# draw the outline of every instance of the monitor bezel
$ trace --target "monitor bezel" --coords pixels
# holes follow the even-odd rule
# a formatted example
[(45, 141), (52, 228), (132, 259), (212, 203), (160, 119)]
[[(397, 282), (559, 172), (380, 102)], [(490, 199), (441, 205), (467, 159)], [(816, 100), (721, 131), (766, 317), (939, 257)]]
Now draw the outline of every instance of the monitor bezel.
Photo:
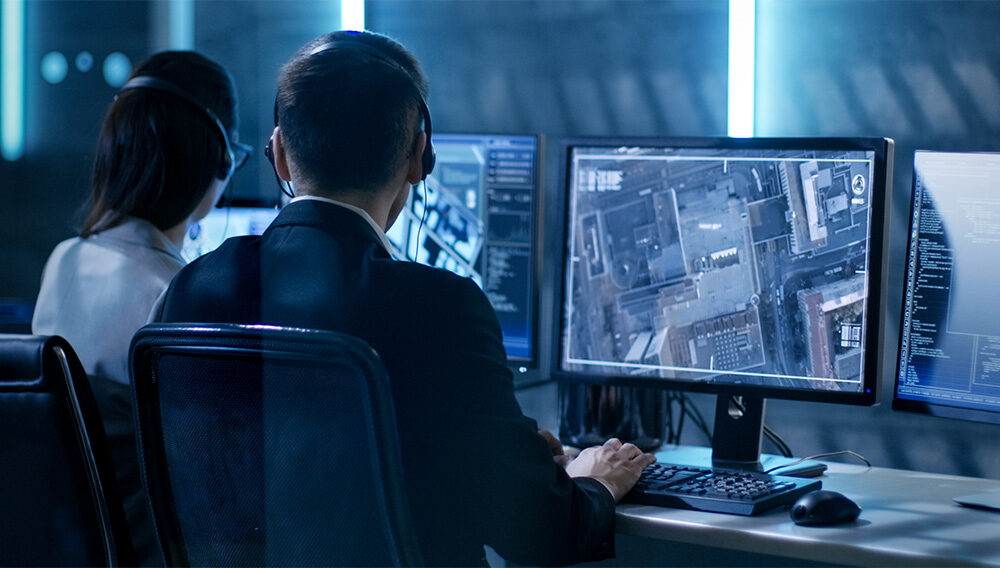
[[(923, 401), (900, 397), (898, 389), (902, 364), (901, 353), (897, 350), (895, 359), (891, 408), (895, 411), (902, 411), (942, 418), (994, 424), (1000, 424), (1000, 411), (992, 411), (946, 404), (942, 402)], [(904, 262), (907, 268), (904, 274), (903, 293), (901, 299), (899, 318), (898, 346), (902, 346), (905, 330), (904, 323), (906, 316), (906, 294), (910, 276), (909, 258), (913, 237), (914, 210), (917, 205), (914, 198), (917, 184), (916, 157), (918, 153), (951, 154), (985, 154), (1000, 155), (1000, 152), (978, 151), (963, 152), (916, 149), (913, 154), (913, 166), (910, 193), (910, 206), (908, 211), (906, 244)]]
[[(558, 234), (560, 241), (557, 297), (553, 312), (553, 359), (551, 365), (551, 376), (558, 381), (642, 387), (719, 394), (870, 406), (879, 403), (884, 352), (885, 320), (884, 307), (887, 303), (887, 270), (892, 168), (894, 142), (888, 138), (859, 137), (843, 138), (789, 138), (667, 137), (575, 137), (562, 140), (559, 204), (563, 212)], [(869, 283), (866, 301), (872, 324), (866, 330), (864, 349), (874, 357), (865, 357), (863, 382), (860, 392), (845, 392), (802, 390), (734, 383), (724, 384), (666, 378), (636, 377), (613, 374), (588, 374), (562, 369), (564, 312), (566, 298), (569, 215), (569, 180), (574, 147), (656, 147), (704, 149), (764, 150), (769, 149), (871, 151), (874, 157), (872, 203), (869, 261)]]
[(507, 356), (507, 366), (514, 372), (515, 380), (526, 380), (534, 382), (533, 378), (525, 377), (528, 373), (519, 369), (536, 372), (541, 368), (540, 358), (541, 343), (539, 339), (541, 314), (541, 282), (543, 266), (542, 251), (544, 200), (543, 174), (545, 151), (545, 136), (539, 133), (503, 132), (434, 131), (431, 138), (442, 136), (451, 136), (475, 138), (502, 137), (509, 138), (533, 138), (535, 142), (535, 164), (533, 181), (535, 194), (532, 203), (531, 222), (533, 233), (531, 249), (531, 265), (533, 272), (530, 282), (530, 300), (533, 311), (529, 321), (531, 336), (530, 343), (531, 357), (525, 358)]

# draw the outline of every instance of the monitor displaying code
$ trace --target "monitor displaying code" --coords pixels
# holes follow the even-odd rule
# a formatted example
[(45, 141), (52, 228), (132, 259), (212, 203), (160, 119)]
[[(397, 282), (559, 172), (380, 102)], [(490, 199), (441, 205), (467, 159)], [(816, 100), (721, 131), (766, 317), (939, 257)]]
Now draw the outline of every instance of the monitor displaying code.
[(997, 285), (1000, 280), (1000, 154), (950, 153), (919, 151), (915, 153), (912, 211), (907, 260), (907, 274), (895, 392), (896, 399), (1000, 413), (1000, 304), (997, 300)]

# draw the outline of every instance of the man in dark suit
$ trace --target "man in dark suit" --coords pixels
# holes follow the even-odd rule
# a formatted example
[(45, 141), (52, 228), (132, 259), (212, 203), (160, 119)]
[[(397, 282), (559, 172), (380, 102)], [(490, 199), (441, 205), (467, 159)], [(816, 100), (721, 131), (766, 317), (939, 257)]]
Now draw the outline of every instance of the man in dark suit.
[(553, 439), (522, 414), (513, 392), (497, 318), (484, 294), (473, 281), (438, 269), (391, 259), (385, 233), (402, 209), (412, 185), (422, 180), (433, 166), (424, 79), (413, 56), (395, 41), (371, 33), (335, 32), (308, 43), (282, 69), (276, 104), (276, 123), (270, 147), (276, 172), (297, 194), (262, 236), (232, 239), (179, 272), (160, 304), (159, 321), (257, 323), (334, 330), (363, 338), (380, 354), (391, 381), (408, 493), (424, 559), (430, 565), (483, 563), (485, 543), (509, 560), (534, 564), (561, 564), (613, 556), (614, 504), (628, 491), (653, 457), (617, 440), (584, 451), (566, 465)]

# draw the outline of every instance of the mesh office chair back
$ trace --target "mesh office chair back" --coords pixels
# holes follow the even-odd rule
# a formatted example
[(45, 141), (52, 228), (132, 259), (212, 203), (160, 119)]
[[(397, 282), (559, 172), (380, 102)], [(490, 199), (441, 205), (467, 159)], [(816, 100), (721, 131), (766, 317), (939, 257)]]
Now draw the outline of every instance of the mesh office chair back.
[(144, 480), (149, 491), (159, 541), (168, 565), (397, 565), (420, 563), (404, 489), (388, 378), (375, 352), (360, 339), (332, 332), (260, 326), (165, 324), (143, 327), (132, 341), (131, 362)]
[(83, 368), (70, 345), (60, 336), (4, 335), (0, 336), (0, 565), (111, 566), (135, 562), (121, 501), (115, 487), (115, 475), (103, 426)]

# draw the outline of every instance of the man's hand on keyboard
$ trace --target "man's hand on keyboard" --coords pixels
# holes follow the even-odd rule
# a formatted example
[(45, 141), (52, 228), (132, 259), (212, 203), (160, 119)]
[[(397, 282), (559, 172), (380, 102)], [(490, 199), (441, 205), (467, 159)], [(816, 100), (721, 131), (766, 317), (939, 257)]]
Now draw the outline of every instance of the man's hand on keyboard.
[(579, 456), (566, 466), (567, 473), (572, 477), (592, 477), (606, 486), (612, 494), (617, 504), (634, 485), (644, 468), (656, 461), (654, 454), (647, 454), (631, 443), (622, 444), (617, 438), (611, 438), (602, 446), (587, 448), (580, 452)]

